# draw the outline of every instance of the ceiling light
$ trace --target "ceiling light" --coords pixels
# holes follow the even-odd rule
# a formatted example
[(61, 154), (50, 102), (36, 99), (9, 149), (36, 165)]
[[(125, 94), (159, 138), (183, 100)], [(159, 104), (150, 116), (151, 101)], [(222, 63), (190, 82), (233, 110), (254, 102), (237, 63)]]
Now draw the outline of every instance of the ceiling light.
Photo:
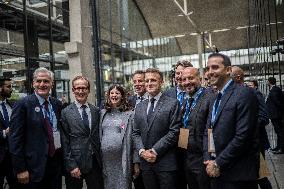
[(183, 14), (179, 14), (178, 17), (180, 17), (185, 16)]
[(193, 36), (198, 35), (198, 33), (190, 33), (189, 35)]
[(249, 27), (247, 26), (240, 26), (236, 28), (236, 29), (240, 30), (238, 29), (245, 29)]
[(230, 30), (231, 29), (221, 29), (217, 30), (213, 30), (212, 32), (222, 32)]
[(178, 35), (174, 36), (174, 37), (178, 38), (186, 36), (183, 34), (182, 35)]

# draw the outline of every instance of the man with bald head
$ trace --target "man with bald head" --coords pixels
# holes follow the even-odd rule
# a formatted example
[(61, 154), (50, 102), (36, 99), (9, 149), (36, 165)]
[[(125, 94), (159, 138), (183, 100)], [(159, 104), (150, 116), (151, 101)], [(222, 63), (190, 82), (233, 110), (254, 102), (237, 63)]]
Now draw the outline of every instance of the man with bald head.
[(182, 114), (183, 114), (183, 129), (188, 129), (188, 143), (186, 151), (184, 157), (184, 169), (186, 177), (186, 181), (190, 188), (199, 189), (208, 189), (210, 188), (208, 175), (206, 173), (205, 167), (203, 163), (203, 137), (210, 106), (210, 100), (213, 99), (214, 95), (211, 90), (207, 90), (201, 86), (201, 78), (198, 69), (192, 67), (188, 67), (183, 70), (182, 81), (185, 90), (189, 97), (185, 104)]
[(243, 86), (244, 82), (244, 72), (242, 68), (241, 70), (241, 68), (237, 66), (233, 66), (232, 69), (231, 78), (236, 82), (234, 83), (242, 84)]

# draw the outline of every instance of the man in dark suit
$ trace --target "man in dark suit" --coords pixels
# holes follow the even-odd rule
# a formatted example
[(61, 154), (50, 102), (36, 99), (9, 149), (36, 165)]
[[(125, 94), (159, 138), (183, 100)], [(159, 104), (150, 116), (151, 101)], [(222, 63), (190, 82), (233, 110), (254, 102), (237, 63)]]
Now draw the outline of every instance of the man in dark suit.
[(179, 105), (177, 100), (164, 95), (160, 92), (163, 81), (161, 72), (159, 70), (152, 68), (146, 69), (145, 78), (146, 91), (149, 93), (149, 99), (141, 102), (137, 105), (134, 118), (133, 139), (135, 148), (139, 151), (141, 162), (142, 175), (145, 188), (148, 189), (176, 189), (176, 172), (177, 168), (176, 155), (175, 151), (179, 133), (179, 129), (181, 126), (181, 120), (179, 110)]
[[(145, 72), (141, 70), (136, 70), (132, 76), (132, 80), (135, 94), (129, 97), (128, 100), (132, 107), (135, 108), (137, 104), (144, 100), (148, 99), (148, 96), (146, 92), (145, 83)], [(140, 172), (139, 174), (133, 181), (135, 188), (136, 189), (144, 189), (144, 186), (142, 176)], [(135, 162), (136, 169), (140, 169), (140, 165), (138, 168), (139, 163), (137, 162)]]
[(99, 123), (100, 117), (98, 108), (87, 102), (87, 99), (90, 92), (90, 83), (84, 76), (76, 76), (72, 82), (72, 90), (76, 100), (62, 111), (62, 124), (61, 135), (65, 165), (67, 170), (66, 183), (66, 189), (81, 189), (83, 186), (83, 179), (85, 179), (88, 189), (103, 189), (102, 170), (101, 172), (102, 164), (100, 152), (99, 129)]
[(206, 121), (209, 113), (210, 101), (214, 95), (211, 90), (207, 90), (201, 86), (201, 78), (198, 69), (192, 67), (188, 67), (184, 69), (182, 77), (184, 87), (189, 96), (189, 98), (186, 102), (183, 114), (183, 128), (188, 130), (187, 144), (187, 148), (184, 155), (184, 170), (186, 178), (187, 183), (190, 188), (199, 189), (209, 189), (210, 187), (209, 177), (206, 173), (203, 156), (203, 139), (204, 133), (206, 126)]
[[(192, 65), (189, 61), (185, 60), (180, 60), (176, 63), (175, 68), (175, 74), (174, 76), (175, 86), (168, 89), (164, 92), (164, 95), (174, 98), (178, 100), (180, 104), (180, 107), (182, 107), (184, 100), (188, 98), (188, 96), (184, 90), (183, 84), (182, 81), (182, 74), (184, 69), (188, 67), (192, 67)], [(181, 189), (185, 189), (187, 188), (187, 184), (184, 172), (184, 163), (183, 165), (184, 154), (182, 149), (177, 149), (178, 167), (178, 188)]]
[(10, 78), (1, 77), (0, 80), (0, 133), (0, 189), (4, 188), (3, 187), (4, 181), (5, 176), (10, 188), (11, 189), (17, 188), (17, 181), (13, 174), (11, 162), (11, 157), (8, 150), (8, 144), (9, 126), (9, 122), (12, 110), (12, 106), (10, 102), (7, 99), (11, 97), (12, 89), (12, 82)]
[(268, 77), (268, 85), (270, 89), (269, 94), (266, 101), (267, 108), (269, 117), (274, 127), (277, 137), (277, 143), (276, 147), (271, 151), (276, 154), (283, 154), (284, 152), (284, 125), (282, 124), (284, 109), (284, 101), (281, 89), (277, 86), (276, 85), (276, 80), (274, 77), (270, 77), (269, 79)]
[(210, 105), (210, 110), (204, 140), (204, 156), (207, 174), (212, 177), (211, 184), (212, 189), (257, 189), (257, 182), (259, 167), (259, 150), (257, 118), (258, 106), (256, 97), (253, 91), (248, 88), (238, 84), (235, 84), (230, 77), (231, 69), (231, 63), (229, 57), (220, 53), (214, 53), (209, 55), (207, 68), (209, 73), (208, 74), (211, 84), (217, 86), (218, 94), (215, 100)]
[(12, 162), (13, 168), (19, 182), (23, 184), (21, 188), (34, 189), (58, 189), (62, 187), (61, 180), (62, 155), (59, 130), (60, 124), (61, 101), (51, 97), (49, 93), (52, 88), (54, 79), (54, 73), (44, 68), (37, 68), (33, 75), (33, 87), (35, 93), (24, 98), (17, 102), (14, 107), (12, 112), (10, 124), (9, 149), (12, 157)]
[(146, 91), (145, 84), (145, 72), (141, 70), (136, 70), (132, 76), (132, 80), (135, 94), (129, 97), (128, 100), (131, 105), (133, 108), (136, 107), (137, 104), (144, 100), (148, 98)]

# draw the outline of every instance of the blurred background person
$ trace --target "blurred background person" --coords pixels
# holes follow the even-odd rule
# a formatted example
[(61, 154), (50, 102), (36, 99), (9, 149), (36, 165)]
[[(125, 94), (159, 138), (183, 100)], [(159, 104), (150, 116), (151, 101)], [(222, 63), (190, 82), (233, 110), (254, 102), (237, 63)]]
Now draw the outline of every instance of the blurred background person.
[(106, 101), (104, 108), (101, 112), (100, 136), (101, 142), (101, 147), (103, 166), (104, 179), (104, 183), (105, 189), (132, 189), (132, 176), (138, 176), (139, 172), (139, 168), (138, 164), (133, 165), (133, 162), (138, 162), (138, 151), (134, 160), (133, 157), (135, 156), (133, 148), (133, 144), (131, 134), (132, 134), (133, 118), (132, 119), (133, 113), (132, 108), (127, 101), (126, 93), (123, 87), (116, 85), (111, 86), (107, 92), (107, 96)]
[(141, 70), (136, 70), (132, 76), (132, 79), (134, 91), (135, 94), (129, 97), (128, 100), (132, 107), (136, 107), (137, 104), (144, 100), (148, 98), (148, 96), (146, 92), (145, 83), (145, 72)]
[(13, 90), (12, 87), (12, 81), (10, 78), (0, 77), (0, 189), (4, 188), (3, 187), (5, 177), (7, 181), (10, 189), (11, 189), (17, 188), (17, 180), (13, 174), (12, 168), (11, 157), (9, 153), (8, 146), (9, 124), (12, 111), (12, 105), (8, 99), (9, 98), (10, 98)]

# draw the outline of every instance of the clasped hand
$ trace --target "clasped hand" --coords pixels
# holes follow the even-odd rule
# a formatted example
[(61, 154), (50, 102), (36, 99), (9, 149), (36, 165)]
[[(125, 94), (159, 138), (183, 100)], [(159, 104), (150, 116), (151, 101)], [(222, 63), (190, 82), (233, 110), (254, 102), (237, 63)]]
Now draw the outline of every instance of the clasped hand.
[(146, 160), (146, 161), (150, 163), (154, 163), (156, 160), (157, 156), (154, 152), (153, 150), (149, 149), (150, 150), (146, 150), (141, 153), (142, 158)]
[(209, 177), (219, 177), (220, 175), (220, 170), (216, 165), (215, 161), (211, 160), (208, 160), (203, 163), (206, 165), (206, 171)]

